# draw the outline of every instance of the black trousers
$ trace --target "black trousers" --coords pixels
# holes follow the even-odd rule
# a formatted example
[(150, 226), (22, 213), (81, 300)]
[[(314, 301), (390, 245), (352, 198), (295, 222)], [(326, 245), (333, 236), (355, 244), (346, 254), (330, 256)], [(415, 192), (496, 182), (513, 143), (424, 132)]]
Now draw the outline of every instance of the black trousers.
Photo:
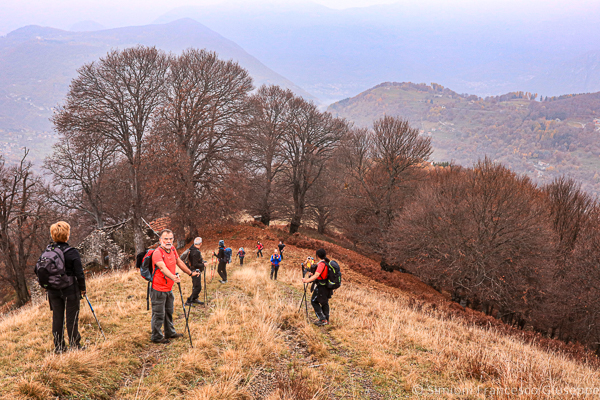
[(240, 259), (240, 265), (243, 265), (244, 257), (245, 256), (241, 256), (239, 257)]
[(187, 303), (191, 303), (192, 301), (197, 300), (202, 289), (202, 274), (198, 275), (200, 276), (192, 277), (193, 286), (192, 290), (192, 294), (188, 297), (187, 302)]
[(323, 320), (329, 321), (330, 313), (329, 303), (329, 299), (331, 296), (331, 291), (326, 288), (322, 288), (317, 285), (314, 287), (313, 294), (311, 299), (311, 303), (318, 319)]
[(226, 267), (227, 263), (223, 262), (218, 263), (218, 267), (217, 271), (219, 275), (223, 281), (227, 281), (227, 274)]
[(270, 279), (274, 279), (277, 280), (277, 275), (278, 273), (279, 267), (278, 265), (276, 266), (272, 264), (271, 268)]
[(261, 250), (257, 250), (257, 257), (261, 257), (263, 256), (262, 252), (262, 248)]
[(78, 321), (80, 309), (80, 299), (81, 297), (79, 288), (76, 283), (64, 289), (60, 290), (49, 289), (47, 293), (50, 307), (53, 312), (52, 329), (55, 351), (59, 352), (66, 350), (66, 344), (64, 338), (65, 312), (66, 314), (66, 326), (70, 347), (79, 347), (81, 338), (78, 328)]

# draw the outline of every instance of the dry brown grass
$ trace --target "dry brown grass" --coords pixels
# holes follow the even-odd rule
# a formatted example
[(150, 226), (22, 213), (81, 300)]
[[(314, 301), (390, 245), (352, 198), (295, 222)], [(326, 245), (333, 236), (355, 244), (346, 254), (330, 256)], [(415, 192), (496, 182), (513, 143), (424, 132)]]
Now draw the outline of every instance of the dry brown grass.
[[(600, 373), (592, 367), (572, 361), (561, 355), (545, 351), (491, 329), (484, 329), (445, 316), (427, 308), (412, 309), (409, 294), (396, 290), (374, 290), (379, 285), (365, 278), (363, 284), (348, 281), (332, 298), (332, 327), (318, 328), (306, 323), (303, 313), (297, 312), (302, 292), (299, 263), (309, 253), (288, 246), (278, 282), (268, 280), (268, 258), (256, 260), (250, 255), (244, 267), (230, 266), (230, 284), (220, 285), (215, 280), (209, 285), (210, 307), (193, 307), (190, 322), (194, 348), (190, 348), (187, 336), (166, 346), (149, 343), (150, 313), (145, 308), (145, 285), (136, 271), (109, 274), (89, 280), (89, 295), (109, 340), (104, 342), (87, 307), (82, 302), (81, 331), (88, 345), (87, 351), (53, 355), (50, 333), (51, 314), (46, 303), (32, 305), (0, 320), (0, 397), (10, 399), (49, 399), (54, 398), (91, 399), (286, 399), (372, 398), (379, 399), (406, 398), (523, 398), (586, 398), (573, 395), (548, 396), (529, 394), (518, 396), (490, 392), (499, 388), (600, 388)], [(181, 333), (185, 329), (178, 295), (176, 291), (175, 326)], [(459, 394), (432, 393), (432, 389), (463, 391)], [(250, 244), (241, 240), (227, 243), (233, 247)], [(189, 293), (192, 284), (184, 277), (183, 289)]]

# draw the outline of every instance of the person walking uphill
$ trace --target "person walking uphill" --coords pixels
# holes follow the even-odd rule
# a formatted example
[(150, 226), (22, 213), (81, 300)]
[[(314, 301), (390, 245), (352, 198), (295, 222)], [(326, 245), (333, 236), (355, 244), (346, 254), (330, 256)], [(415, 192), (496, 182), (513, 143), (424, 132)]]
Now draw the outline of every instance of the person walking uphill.
[(239, 258), (240, 262), (240, 266), (242, 266), (244, 261), (245, 253), (245, 251), (243, 247), (240, 247), (238, 252), (237, 254)]
[(257, 247), (256, 245), (257, 251), (257, 258), (263, 256), (262, 251), (264, 247), (262, 243), (259, 242), (261, 241), (257, 241)]
[(318, 320), (313, 323), (320, 326), (328, 325), (330, 316), (329, 311), (329, 300), (332, 295), (332, 290), (327, 287), (328, 264), (331, 262), (326, 256), (326, 252), (323, 248), (316, 251), (316, 255), (319, 260), (318, 264), (313, 265), (314, 271), (309, 272), (309, 277), (301, 279), (305, 283), (309, 283), (313, 282), (313, 294), (311, 300), (311, 302)]
[(283, 260), (283, 256), (285, 245), (282, 240), (280, 240), (278, 245), (279, 253), (281, 260)]
[[(86, 293), (85, 277), (78, 250), (69, 246), (68, 242), (70, 235), (70, 225), (66, 222), (60, 221), (50, 226), (50, 231), (53, 242), (49, 245), (36, 266), (36, 272), (41, 285), (47, 288), (49, 304), (53, 313), (52, 320), (52, 331), (54, 343), (55, 353), (60, 354), (67, 349), (64, 339), (64, 325), (66, 312), (66, 325), (69, 341), (70, 349), (83, 349), (80, 343), (81, 337), (78, 328), (78, 323), (80, 307), (80, 300)], [(55, 264), (62, 263), (66, 277), (49, 276), (46, 269), (37, 269), (45, 256), (57, 254)], [(61, 284), (57, 283), (56, 278), (60, 278)]]
[(228, 261), (225, 252), (225, 247), (224, 240), (219, 240), (219, 247), (218, 254), (213, 253), (213, 255), (217, 257), (218, 261), (218, 265), (217, 272), (221, 278), (220, 283), (227, 283), (227, 275), (226, 266)]
[[(179, 257), (173, 243), (174, 238), (172, 230), (164, 229), (160, 235), (160, 245), (152, 254), (152, 262), (154, 273), (150, 294), (150, 298), (152, 303), (152, 321), (151, 319), (152, 331), (151, 340), (156, 343), (169, 343), (169, 338), (181, 338), (183, 335), (176, 332), (173, 324), (174, 296), (172, 292), (173, 283), (179, 283), (180, 279), (176, 274), (177, 265), (182, 271), (190, 276), (195, 277), (199, 276), (199, 273), (190, 271), (185, 264)], [(164, 324), (164, 336), (161, 330)]]
[(198, 299), (199, 295), (202, 289), (202, 273), (205, 269), (205, 265), (207, 262), (203, 261), (202, 255), (200, 249), (202, 245), (202, 238), (198, 237), (195, 238), (193, 246), (190, 247), (188, 259), (189, 264), (192, 271), (198, 270), (201, 273), (197, 276), (193, 276), (192, 279), (193, 284), (192, 293), (188, 298), (186, 302), (186, 306), (193, 304), (205, 305)]
[(272, 255), (270, 260), (271, 262), (271, 270), (270, 279), (272, 279), (277, 280), (277, 276), (279, 268), (279, 265), (281, 261), (281, 258), (278, 253), (278, 250), (275, 250), (273, 255)]

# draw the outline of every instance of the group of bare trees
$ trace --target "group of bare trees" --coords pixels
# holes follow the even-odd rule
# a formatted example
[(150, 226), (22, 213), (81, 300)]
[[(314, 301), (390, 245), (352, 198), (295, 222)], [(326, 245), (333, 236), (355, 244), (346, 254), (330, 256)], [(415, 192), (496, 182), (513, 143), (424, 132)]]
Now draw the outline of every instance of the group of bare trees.
[(550, 337), (570, 341), (579, 341), (600, 352), (600, 206), (571, 179), (561, 178), (540, 189), (526, 177), (517, 175), (502, 165), (486, 159), (469, 168), (453, 166), (429, 170), (388, 230), (386, 236), (387, 256), (392, 264), (410, 271), (438, 290), (449, 292), (454, 300), (524, 329), (534, 329)]
[(168, 55), (156, 49), (139, 46), (121, 51), (113, 51), (98, 61), (83, 66), (72, 83), (64, 104), (55, 115), (53, 124), (62, 137), (44, 166), (52, 175), (57, 189), (53, 200), (69, 209), (87, 214), (98, 227), (125, 217), (132, 218), (136, 251), (144, 247), (142, 217), (168, 214), (187, 238), (194, 237), (203, 221), (226, 218), (243, 209), (261, 215), (262, 222), (268, 225), (273, 218), (287, 218), (290, 222), (290, 233), (296, 232), (300, 227), (309, 203), (307, 197), (349, 129), (346, 122), (321, 111), (313, 104), (278, 86), (265, 86), (252, 93), (252, 78), (236, 62), (220, 60), (216, 54), (203, 50), (190, 49), (179, 55)]

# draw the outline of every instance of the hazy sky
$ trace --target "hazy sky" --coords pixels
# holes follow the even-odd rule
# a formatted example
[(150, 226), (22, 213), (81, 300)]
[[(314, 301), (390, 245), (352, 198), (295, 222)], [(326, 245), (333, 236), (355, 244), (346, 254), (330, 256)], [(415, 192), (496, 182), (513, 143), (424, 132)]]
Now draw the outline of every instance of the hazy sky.
[[(15, 29), (27, 25), (35, 24), (65, 29), (78, 22), (89, 20), (93, 20), (108, 28), (131, 25), (141, 25), (150, 23), (163, 14), (178, 6), (195, 5), (226, 4), (231, 7), (237, 0), (53, 0), (0, 0), (0, 36)], [(401, 3), (422, 10), (450, 10), (455, 13), (500, 14), (508, 18), (526, 15), (544, 15), (560, 17), (563, 12), (584, 12), (589, 5), (596, 4), (599, 0), (399, 0), (313, 0), (311, 1), (331, 8), (340, 9), (354, 7), (363, 7), (381, 4)], [(244, 4), (258, 4), (262, 3), (293, 4), (304, 3), (308, 0), (244, 0)]]

